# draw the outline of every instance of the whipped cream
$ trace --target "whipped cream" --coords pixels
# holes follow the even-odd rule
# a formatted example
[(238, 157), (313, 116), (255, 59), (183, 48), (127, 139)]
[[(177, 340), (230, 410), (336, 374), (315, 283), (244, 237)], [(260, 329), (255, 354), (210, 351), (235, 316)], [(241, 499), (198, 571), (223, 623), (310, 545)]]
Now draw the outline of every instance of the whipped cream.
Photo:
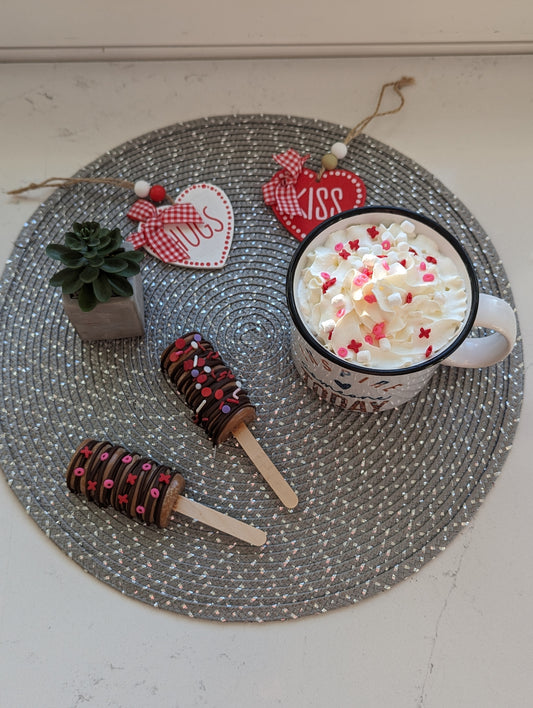
[(415, 226), (408, 220), (400, 224), (382, 225), (352, 225), (329, 235), (323, 245), (318, 246), (308, 254), (296, 292), (300, 315), (311, 332), (322, 345), (340, 358), (362, 366), (387, 369), (404, 368), (431, 358), (451, 342), (460, 328), (467, 313), (467, 300), (465, 284), (452, 260), (440, 252), (436, 243), (428, 236), (416, 233)]

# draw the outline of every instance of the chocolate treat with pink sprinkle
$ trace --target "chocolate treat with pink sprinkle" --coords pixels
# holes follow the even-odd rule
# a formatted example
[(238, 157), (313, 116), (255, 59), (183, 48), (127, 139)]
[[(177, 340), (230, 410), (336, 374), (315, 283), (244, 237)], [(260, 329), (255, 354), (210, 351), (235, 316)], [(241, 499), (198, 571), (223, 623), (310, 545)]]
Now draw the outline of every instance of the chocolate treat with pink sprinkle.
[(66, 479), (69, 489), (75, 493), (85, 495), (87, 499), (103, 507), (110, 506), (132, 518), (150, 524), (154, 523), (163, 528), (167, 526), (178, 499), (185, 487), (185, 480), (181, 474), (138, 454), (127, 451), (124, 447), (105, 441), (101, 442), (88, 438), (80, 444), (72, 457), (66, 472)]

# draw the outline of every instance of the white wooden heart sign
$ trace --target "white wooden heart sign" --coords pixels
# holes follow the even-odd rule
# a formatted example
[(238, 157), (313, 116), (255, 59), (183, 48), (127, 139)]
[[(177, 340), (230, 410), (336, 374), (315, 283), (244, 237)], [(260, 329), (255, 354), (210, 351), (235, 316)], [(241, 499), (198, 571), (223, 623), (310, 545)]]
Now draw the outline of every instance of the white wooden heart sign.
[[(181, 192), (175, 200), (175, 204), (188, 203), (193, 205), (202, 218), (202, 223), (167, 225), (163, 228), (169, 239), (174, 240), (179, 244), (186, 255), (172, 263), (183, 267), (202, 269), (215, 269), (223, 267), (229, 254), (234, 232), (234, 215), (232, 206), (229, 199), (222, 189), (217, 186), (207, 183), (200, 183), (189, 186)], [(145, 245), (146, 250), (157, 256), (150, 250), (149, 245)]]

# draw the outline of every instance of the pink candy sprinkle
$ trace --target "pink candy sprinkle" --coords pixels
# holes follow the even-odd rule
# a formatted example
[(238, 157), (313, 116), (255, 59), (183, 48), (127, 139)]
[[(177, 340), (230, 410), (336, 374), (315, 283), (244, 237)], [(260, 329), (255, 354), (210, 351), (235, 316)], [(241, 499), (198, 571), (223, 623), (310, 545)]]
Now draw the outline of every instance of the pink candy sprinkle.
[(336, 317), (341, 318), (345, 315), (345, 308), (341, 308), (337, 311), (336, 316)]
[(145, 507), (141, 505), (138, 505), (136, 508), (136, 513), (138, 513), (140, 515), (144, 514), (145, 510)]
[(364, 295), (364, 299), (367, 303), (371, 304), (376, 302), (377, 300), (376, 296), (372, 293), (369, 294), (365, 296)]
[(150, 463), (144, 463), (142, 466), (142, 470), (145, 471), (149, 471), (153, 468), (152, 467)]
[(325, 272), (321, 272), (320, 274), (323, 279), (325, 280), (329, 280), (330, 278), (330, 277), (329, 273)]
[(114, 481), (111, 479), (107, 479), (103, 482), (103, 486), (107, 489), (111, 489), (114, 485)]
[(421, 271), (425, 271), (426, 269), (426, 264), (425, 262), (421, 262), (419, 265), (419, 270)]
[(156, 488), (152, 488), (150, 491), (150, 496), (151, 494), (152, 498), (157, 499), (160, 495), (160, 493), (158, 489)]
[(102, 461), (106, 461), (109, 457), (109, 453), (107, 452), (103, 452), (100, 457), (101, 462)]
[(369, 281), (369, 279), (368, 275), (364, 274), (358, 274), (353, 280), (353, 284), (359, 287), (361, 287)]
[(391, 244), (389, 240), (384, 240), (382, 243), (382, 247), (384, 250), (388, 250), (391, 248)]
[(423, 281), (427, 282), (431, 282), (434, 281), (435, 277), (432, 273), (425, 273), (423, 277)]
[(368, 334), (364, 338), (367, 343), (371, 345), (374, 343), (373, 337), (372, 336)]
[(334, 248), (337, 253), (343, 250), (344, 247), (342, 243), (338, 243), (336, 244), (335, 244)]
[(127, 464), (131, 463), (132, 459), (132, 456), (130, 455), (125, 455), (122, 459), (121, 461), (125, 464)]
[(390, 267), (388, 263), (387, 262), (383, 262), (382, 265), (385, 270), (388, 271), (390, 270)]
[(84, 475), (85, 471), (83, 467), (76, 467), (74, 471), (74, 475), (80, 477)]
[(374, 335), (378, 340), (385, 337), (384, 331), (385, 329), (385, 322), (380, 322), (382, 323), (378, 323), (374, 326), (372, 331)]
[(339, 357), (344, 358), (348, 355), (348, 351), (347, 348), (343, 347), (342, 347), (338, 349), (337, 354)]

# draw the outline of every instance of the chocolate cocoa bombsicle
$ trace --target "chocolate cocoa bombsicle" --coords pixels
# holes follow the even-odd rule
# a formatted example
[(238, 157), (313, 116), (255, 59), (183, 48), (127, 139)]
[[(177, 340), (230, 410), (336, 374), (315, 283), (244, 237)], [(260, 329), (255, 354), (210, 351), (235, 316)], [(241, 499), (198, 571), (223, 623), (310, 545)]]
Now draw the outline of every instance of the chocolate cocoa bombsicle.
[(69, 463), (66, 474), (67, 485), (71, 491), (80, 494), (102, 507), (110, 506), (132, 518), (148, 524), (157, 524), (161, 529), (167, 526), (173, 512), (177, 512), (254, 545), (261, 546), (266, 542), (266, 533), (260, 529), (228, 516), (183, 496), (185, 481), (182, 474), (137, 453), (127, 451), (124, 447), (105, 441), (86, 439), (78, 446)]
[(247, 392), (243, 390), (240, 383), (212, 345), (198, 333), (192, 332), (180, 337), (166, 348), (161, 356), (161, 368), (194, 413), (194, 422), (203, 428), (216, 445), (233, 435), (250, 458), (261, 474), (285, 506), (293, 509), (298, 503), (298, 497), (259, 445), (246, 425), (256, 420), (255, 408), (250, 402)]

